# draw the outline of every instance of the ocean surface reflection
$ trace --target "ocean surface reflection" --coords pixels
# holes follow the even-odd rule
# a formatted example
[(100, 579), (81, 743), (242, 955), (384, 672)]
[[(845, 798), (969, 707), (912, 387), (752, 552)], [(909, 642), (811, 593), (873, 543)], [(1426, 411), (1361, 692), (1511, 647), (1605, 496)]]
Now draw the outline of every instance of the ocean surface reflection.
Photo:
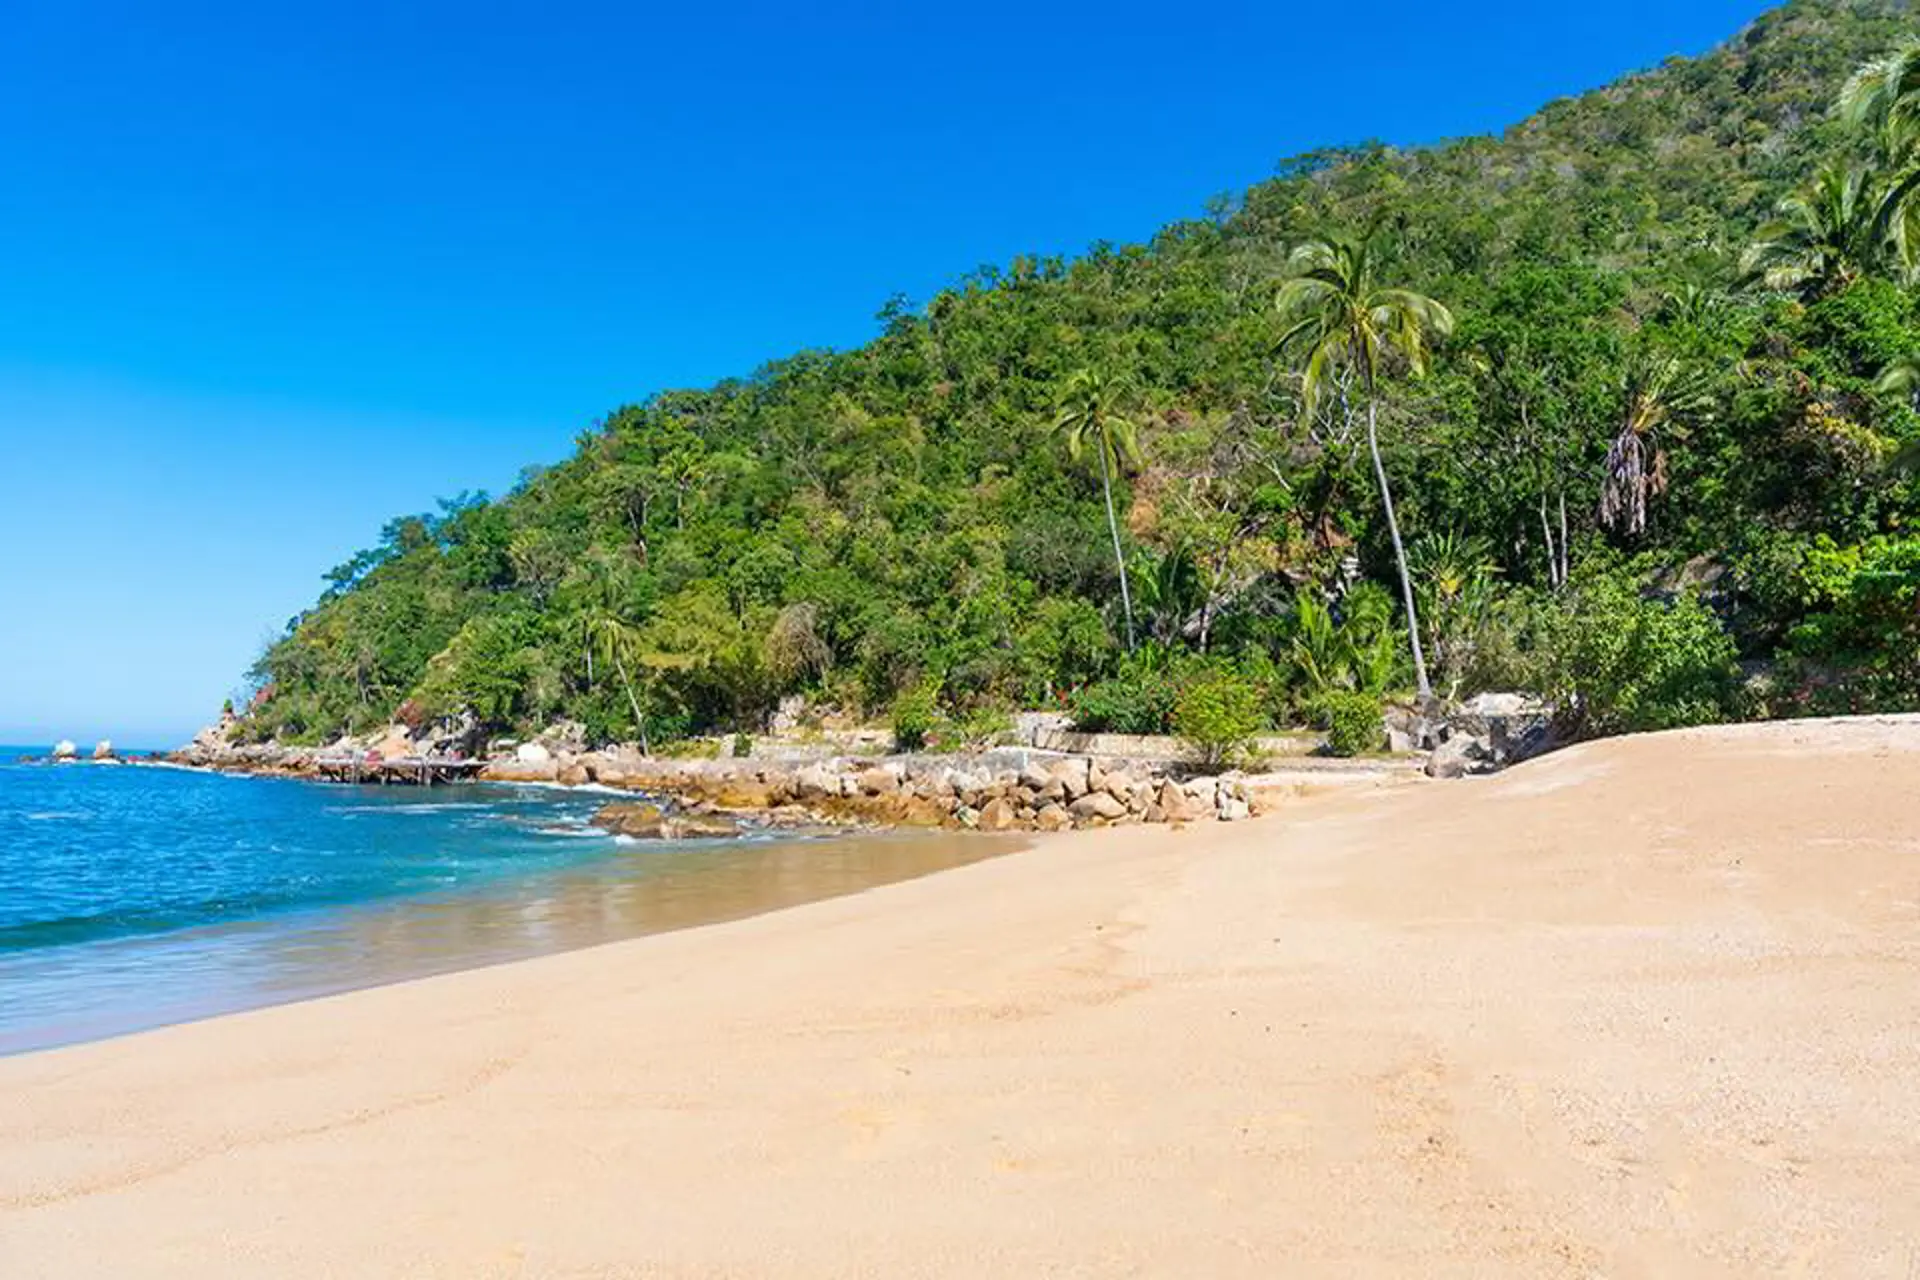
[(0, 953), (0, 1053), (11, 1053), (108, 1036), (198, 1018), (748, 916), (976, 862), (1018, 848), (1018, 839), (931, 832), (802, 838), (787, 837), (671, 846), (626, 845), (591, 859), (454, 889), (214, 924), (168, 932)]

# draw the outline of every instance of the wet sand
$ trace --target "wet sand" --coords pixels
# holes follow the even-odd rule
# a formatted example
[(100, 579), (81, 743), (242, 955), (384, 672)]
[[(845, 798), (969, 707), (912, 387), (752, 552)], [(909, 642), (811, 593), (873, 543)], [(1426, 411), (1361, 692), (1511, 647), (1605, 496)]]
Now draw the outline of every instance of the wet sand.
[(7, 1276), (1249, 1276), (1913, 1276), (1920, 1255), (1920, 721), (1771, 725), (1591, 744), (1489, 779), (1316, 800), (1248, 825), (1080, 833), (940, 875), (753, 918), (0, 1061), (0, 1274)]
[(930, 831), (797, 837), (785, 834), (673, 845), (645, 841), (571, 866), (442, 893), (413, 895), (69, 947), (0, 953), (0, 1055), (64, 1045), (202, 1018), (742, 918), (966, 865), (1023, 847), (1020, 837)]

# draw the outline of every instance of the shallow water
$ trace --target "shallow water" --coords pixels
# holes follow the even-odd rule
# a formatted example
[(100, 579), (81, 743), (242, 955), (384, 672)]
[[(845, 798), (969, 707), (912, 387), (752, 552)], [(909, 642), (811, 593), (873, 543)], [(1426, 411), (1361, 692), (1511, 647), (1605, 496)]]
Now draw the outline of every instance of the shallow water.
[(434, 789), (351, 787), (132, 766), (17, 764), (15, 748), (0, 752), (0, 1054), (51, 1046), (221, 1013), (755, 914), (973, 862), (1017, 847), (1017, 841), (938, 833), (821, 838), (781, 834), (682, 844), (626, 841), (604, 835), (586, 821), (605, 796), (550, 788), (467, 786)]

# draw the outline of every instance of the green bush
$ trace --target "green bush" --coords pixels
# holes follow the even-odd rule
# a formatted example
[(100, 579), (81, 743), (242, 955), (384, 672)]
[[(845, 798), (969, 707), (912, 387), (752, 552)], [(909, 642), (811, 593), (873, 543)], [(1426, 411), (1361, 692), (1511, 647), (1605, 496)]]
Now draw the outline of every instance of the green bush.
[(753, 749), (753, 740), (751, 736), (743, 732), (734, 734), (731, 746), (731, 755), (735, 758), (745, 758), (751, 756)]
[(1573, 731), (1583, 736), (1648, 731), (1725, 721), (1737, 712), (1740, 682), (1735, 644), (1714, 614), (1690, 594), (1668, 600), (1643, 596), (1633, 579), (1621, 574), (1597, 574), (1578, 581), (1556, 608), (1542, 619), (1543, 691), (1558, 705)]
[(1377, 751), (1382, 747), (1384, 738), (1383, 703), (1378, 695), (1353, 691), (1336, 691), (1321, 695), (1313, 704), (1317, 718), (1326, 731), (1328, 752), (1335, 757), (1350, 757)]
[(1070, 697), (1074, 726), (1081, 731), (1144, 735), (1169, 733), (1180, 692), (1180, 665), (1176, 655), (1157, 649), (1143, 649), (1123, 663), (1120, 671), (1110, 678), (1078, 690)]
[(1910, 711), (1920, 707), (1920, 539), (1877, 537), (1859, 545), (1840, 547), (1823, 536), (1809, 549), (1799, 575), (1801, 597), (1815, 607), (1790, 632), (1782, 654), (1782, 674), (1793, 688), (1780, 709), (1792, 713), (1846, 713)]
[(907, 690), (896, 698), (891, 709), (891, 725), (896, 751), (913, 752), (925, 749), (929, 737), (941, 721), (938, 686), (930, 682), (924, 682)]
[(1254, 754), (1256, 736), (1264, 723), (1259, 686), (1233, 670), (1222, 668), (1207, 673), (1188, 682), (1178, 695), (1172, 718), (1172, 727), (1201, 765), (1214, 767), (1247, 759)]

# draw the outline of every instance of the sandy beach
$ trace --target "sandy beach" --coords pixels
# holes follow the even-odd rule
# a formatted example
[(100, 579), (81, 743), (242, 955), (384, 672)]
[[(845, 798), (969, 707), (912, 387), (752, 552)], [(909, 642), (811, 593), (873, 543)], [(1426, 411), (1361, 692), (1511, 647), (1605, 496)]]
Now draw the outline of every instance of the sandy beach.
[(0, 1276), (39, 1277), (1209, 1276), (1915, 1276), (1920, 1263), (1920, 720), (1754, 726), (1586, 745), (1488, 779), (1318, 799), (1252, 824), (1078, 833), (934, 877), (722, 924), (0, 1061)]

